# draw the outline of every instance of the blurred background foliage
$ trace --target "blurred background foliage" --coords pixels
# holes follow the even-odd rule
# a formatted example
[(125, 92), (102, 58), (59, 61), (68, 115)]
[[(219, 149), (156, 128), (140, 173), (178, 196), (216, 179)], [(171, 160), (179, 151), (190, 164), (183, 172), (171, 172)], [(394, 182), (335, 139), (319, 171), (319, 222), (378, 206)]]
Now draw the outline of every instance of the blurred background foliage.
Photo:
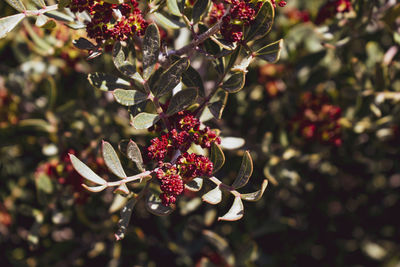
[[(284, 37), (284, 46), (278, 64), (270, 64), (260, 61), (252, 66), (247, 76), (245, 89), (230, 96), (222, 120), (213, 122), (221, 129), (222, 135), (243, 138), (254, 159), (255, 172), (246, 189), (253, 192), (265, 177), (271, 182), (262, 200), (247, 207), (245, 217), (237, 222), (216, 222), (217, 214), (225, 213), (232, 198), (217, 207), (200, 202), (199, 195), (187, 192), (179, 201), (178, 211), (167, 217), (155, 217), (138, 206), (125, 239), (120, 242), (113, 241), (120, 206), (110, 190), (100, 194), (90, 194), (83, 191), (80, 178), (72, 169), (66, 157), (67, 152), (74, 153), (105, 177), (110, 174), (105, 170), (99, 151), (100, 140), (105, 139), (116, 145), (122, 139), (131, 138), (143, 146), (149, 139), (145, 132), (133, 130), (129, 125), (129, 112), (114, 102), (112, 96), (92, 89), (85, 76), (92, 71), (115, 72), (110, 56), (106, 54), (87, 62), (85, 53), (73, 47), (72, 41), (85, 34), (59, 24), (52, 30), (39, 29), (27, 21), (0, 41), (0, 247), (0, 262), (13, 266), (89, 266), (93, 264), (116, 266), (400, 266), (400, 215), (400, 144), (400, 4), (390, 0), (357, 0), (345, 11), (332, 14), (326, 11), (333, 1), (289, 0), (286, 8), (278, 8), (276, 21), (270, 35), (271, 42)], [(243, 150), (226, 151), (227, 163), (217, 175), (228, 184), (234, 180)], [(14, 13), (3, 0), (0, 4), (1, 17)]]

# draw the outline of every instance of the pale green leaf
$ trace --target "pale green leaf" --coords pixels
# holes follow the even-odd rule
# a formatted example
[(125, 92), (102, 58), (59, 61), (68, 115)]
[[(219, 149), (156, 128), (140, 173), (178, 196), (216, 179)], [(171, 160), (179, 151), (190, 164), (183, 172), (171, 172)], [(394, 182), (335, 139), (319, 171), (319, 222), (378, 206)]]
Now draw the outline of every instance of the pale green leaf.
[(147, 95), (139, 91), (135, 90), (129, 90), (117, 89), (113, 91), (113, 93), (114, 97), (119, 104), (126, 106), (132, 106), (140, 103), (147, 100)]
[(92, 186), (92, 187), (85, 185), (87, 184), (82, 184), (83, 187), (87, 190), (91, 192), (100, 192), (104, 190), (107, 186), (107, 185), (96, 186)]
[(255, 192), (245, 194), (241, 194), (241, 198), (244, 200), (249, 201), (257, 201), (261, 199), (266, 188), (268, 184), (268, 180), (266, 179), (262, 182), (261, 189)]
[(107, 184), (106, 180), (105, 180), (92, 171), (88, 166), (81, 161), (75, 156), (71, 154), (69, 154), (71, 162), (74, 168), (81, 176), (90, 181), (96, 184), (103, 185)]
[(20, 0), (5, 0), (5, 1), (18, 11), (21, 12), (27, 11), (26, 10), (26, 9), (22, 1)]
[(244, 157), (243, 155), (241, 166), (238, 174), (233, 184), (232, 183), (232, 187), (236, 189), (240, 188), (244, 186), (248, 183), (249, 179), (252, 174), (253, 170), (253, 164), (251, 156), (249, 152), (245, 150)]
[(214, 204), (213, 205), (220, 203), (222, 199), (222, 192), (218, 186), (216, 187), (207, 193), (202, 196), (202, 200), (210, 204)]
[(8, 33), (17, 26), (22, 19), (24, 19), (25, 15), (23, 14), (15, 14), (17, 15), (7, 16), (9, 17), (0, 18), (0, 38), (4, 38), (6, 35)]
[(160, 13), (155, 13), (153, 14), (157, 23), (168, 29), (178, 29), (186, 26), (182, 23), (173, 19), (169, 18), (164, 15)]
[(177, 0), (167, 0), (167, 6), (169, 10), (171, 13), (172, 14), (176, 16), (181, 16), (181, 13), (178, 6)]
[(242, 218), (244, 214), (244, 208), (243, 203), (240, 197), (235, 197), (234, 201), (229, 211), (223, 216), (218, 218), (218, 221), (224, 220), (225, 221), (234, 221), (238, 220)]
[(143, 113), (140, 113), (133, 118), (131, 122), (132, 126), (136, 128), (137, 129), (146, 129), (154, 125), (160, 118), (157, 114), (154, 114), (142, 112)]
[(102, 154), (106, 165), (111, 172), (117, 176), (123, 179), (127, 177), (127, 176), (124, 171), (120, 161), (114, 149), (111, 144), (103, 140), (102, 145)]
[(185, 184), (185, 188), (190, 191), (197, 192), (201, 190), (203, 183), (203, 179), (201, 178), (194, 178), (194, 179)]

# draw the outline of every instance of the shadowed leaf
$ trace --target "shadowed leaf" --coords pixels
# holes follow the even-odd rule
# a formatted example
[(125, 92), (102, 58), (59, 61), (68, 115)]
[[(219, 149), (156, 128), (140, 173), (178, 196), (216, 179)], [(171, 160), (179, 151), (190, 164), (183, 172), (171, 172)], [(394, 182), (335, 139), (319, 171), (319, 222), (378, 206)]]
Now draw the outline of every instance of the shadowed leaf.
[(244, 200), (249, 201), (259, 201), (262, 197), (265, 190), (268, 184), (268, 180), (266, 179), (262, 182), (261, 189), (255, 192), (245, 194), (241, 194), (241, 198)]
[(159, 97), (169, 92), (178, 85), (181, 80), (182, 73), (188, 68), (189, 64), (188, 59), (186, 58), (180, 58), (180, 59), (173, 63), (167, 70), (162, 73), (158, 82), (154, 90), (154, 95), (158, 97)]
[(103, 185), (107, 184), (106, 180), (105, 180), (92, 171), (89, 167), (73, 155), (71, 154), (69, 154), (71, 162), (74, 168), (81, 176), (90, 181), (96, 184)]
[(91, 85), (94, 87), (103, 91), (113, 91), (116, 89), (130, 89), (130, 82), (127, 81), (115, 76), (103, 73), (96, 72), (88, 75), (88, 79)]
[(102, 154), (106, 165), (112, 173), (119, 177), (123, 179), (127, 177), (123, 169), (120, 161), (114, 149), (111, 145), (111, 144), (105, 141), (103, 141), (102, 146)]
[(282, 38), (281, 40), (274, 42), (262, 48), (255, 52), (256, 57), (267, 61), (271, 63), (274, 63), (278, 61), (280, 56), (281, 49), (283, 42)]
[(131, 122), (132, 126), (133, 126), (137, 129), (146, 129), (152, 126), (153, 125), (160, 119), (158, 115), (156, 114), (148, 113), (142, 112), (144, 113), (140, 113), (133, 118)]
[(77, 40), (73, 40), (73, 45), (79, 49), (86, 50), (92, 50), (96, 49), (96, 45), (93, 44), (93, 43), (86, 39), (81, 37)]
[(223, 83), (221, 87), (225, 90), (230, 93), (234, 93), (239, 91), (244, 87), (245, 83), (245, 73), (240, 71), (235, 72), (231, 73), (231, 76), (224, 82)]
[(164, 216), (170, 214), (173, 210), (172, 208), (168, 206), (164, 206), (161, 201), (158, 197), (151, 193), (148, 193), (146, 199), (146, 209), (151, 213), (155, 215), (162, 216)]
[(218, 221), (224, 220), (225, 221), (234, 221), (238, 220), (242, 218), (244, 214), (244, 209), (242, 201), (240, 197), (235, 197), (234, 201), (229, 211), (223, 216), (218, 218)]
[(201, 190), (203, 183), (203, 179), (201, 178), (195, 178), (189, 182), (185, 184), (185, 188), (190, 191), (197, 192)]
[(136, 68), (136, 59), (135, 50), (133, 42), (128, 40), (127, 42), (120, 42), (118, 41), (114, 44), (112, 54), (113, 61), (115, 66), (120, 72), (128, 77), (132, 77), (137, 73)]
[(123, 239), (125, 236), (126, 231), (130, 221), (132, 215), (133, 209), (137, 201), (136, 198), (134, 198), (128, 201), (128, 202), (121, 211), (120, 216), (121, 218), (118, 223), (118, 229), (115, 235), (115, 237), (117, 241)]
[(189, 106), (196, 100), (197, 96), (197, 92), (196, 88), (188, 88), (183, 90), (182, 90), (171, 97), (170, 103), (166, 112), (167, 115), (172, 115), (184, 109)]
[(204, 88), (203, 81), (200, 75), (193, 67), (189, 66), (187, 70), (182, 74), (182, 82), (188, 87), (197, 87), (199, 95), (203, 96), (204, 94)]
[(216, 94), (214, 95), (210, 101), (211, 102), (207, 105), (212, 115), (217, 119), (221, 119), (222, 115), (222, 113), (225, 107), (227, 102), (228, 94), (225, 90), (218, 90)]
[(222, 199), (222, 192), (218, 186), (217, 187), (213, 189), (207, 193), (202, 196), (202, 200), (210, 204), (214, 204), (213, 205), (220, 203)]
[(158, 60), (158, 58), (160, 51), (160, 36), (159, 31), (156, 25), (155, 24), (151, 24), (147, 27), (143, 41), (143, 79), (148, 80), (151, 75)]
[(249, 41), (256, 38), (259, 38), (267, 34), (270, 30), (272, 26), (274, 17), (275, 10), (270, 1), (265, 1), (259, 10), (256, 16), (254, 21), (253, 21), (248, 29), (247, 33), (245, 37), (245, 40)]
[(213, 173), (217, 172), (224, 164), (225, 162), (225, 157), (223, 152), (219, 145), (215, 144), (217, 143), (213, 143), (212, 142), (210, 159), (213, 164)]
[(236, 189), (240, 188), (244, 186), (248, 183), (249, 179), (252, 174), (253, 170), (253, 164), (252, 159), (249, 152), (247, 151), (246, 151), (243, 157), (240, 169), (238, 174), (237, 177), (232, 185), (232, 187)]
[(200, 19), (206, 11), (208, 6), (209, 6), (209, 0), (197, 0), (194, 5), (192, 13), (193, 23), (196, 24)]

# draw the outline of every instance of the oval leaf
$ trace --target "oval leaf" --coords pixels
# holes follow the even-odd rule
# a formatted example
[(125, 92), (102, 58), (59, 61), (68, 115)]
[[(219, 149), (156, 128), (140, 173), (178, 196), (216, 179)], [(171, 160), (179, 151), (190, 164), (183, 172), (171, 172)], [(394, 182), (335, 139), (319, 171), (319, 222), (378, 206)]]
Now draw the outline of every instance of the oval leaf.
[(129, 89), (130, 87), (130, 82), (127, 81), (115, 76), (104, 73), (100, 73), (96, 72), (88, 75), (88, 79), (91, 85), (94, 87), (103, 91), (113, 91), (117, 89)]
[(143, 164), (143, 160), (141, 152), (139, 148), (135, 142), (131, 140), (130, 140), (127, 146), (127, 157), (134, 162), (135, 162), (137, 166), (140, 171), (144, 171)]
[(269, 32), (272, 26), (274, 17), (275, 11), (270, 1), (265, 1), (262, 6), (259, 10), (255, 18), (252, 22), (247, 32), (247, 34), (245, 38), (246, 42), (256, 38), (260, 38), (265, 35)]
[(173, 19), (167, 17), (160, 13), (155, 13), (153, 14), (157, 23), (161, 25), (165, 28), (170, 29), (178, 29), (186, 26), (184, 24)]
[(201, 190), (203, 183), (203, 179), (201, 178), (195, 178), (189, 182), (186, 185), (185, 183), (185, 188), (190, 191), (195, 192), (197, 192)]
[(213, 164), (213, 173), (217, 172), (224, 164), (225, 162), (225, 157), (223, 152), (219, 145), (214, 142), (211, 147), (211, 152), (210, 159)]
[(193, 67), (189, 66), (187, 70), (182, 74), (182, 82), (188, 87), (197, 87), (198, 89), (198, 93), (202, 96), (204, 96), (204, 88), (203, 81), (200, 75)]
[(230, 93), (234, 93), (239, 91), (244, 87), (245, 83), (245, 73), (240, 71), (239, 71), (231, 73), (231, 75), (227, 81), (223, 82), (222, 86), (221, 87), (225, 90)]
[(188, 67), (189, 63), (187, 58), (180, 58), (180, 59), (173, 63), (167, 70), (162, 73), (158, 82), (155, 88), (154, 93), (155, 96), (159, 97), (169, 92), (173, 89), (180, 83), (182, 74)]
[(5, 1), (18, 11), (21, 12), (27, 11), (26, 10), (26, 9), (24, 5), (21, 0), (7, 0)]
[(176, 16), (181, 16), (181, 13), (178, 6), (177, 0), (167, 0), (167, 6), (169, 10), (171, 13), (172, 14)]
[(149, 193), (147, 196), (146, 201), (146, 209), (151, 213), (155, 215), (162, 216), (164, 216), (170, 214), (173, 210), (172, 208), (168, 206), (164, 206), (159, 198), (153, 194)]
[(105, 180), (92, 171), (88, 166), (81, 161), (75, 156), (71, 154), (69, 154), (71, 162), (74, 168), (81, 176), (90, 181), (96, 184), (103, 185), (107, 184), (106, 180)]
[(199, 22), (202, 15), (206, 12), (207, 8), (209, 5), (209, 0), (197, 0), (195, 4), (194, 5), (192, 15), (194, 25), (195, 24)]
[(123, 169), (120, 161), (115, 151), (111, 145), (111, 144), (103, 140), (102, 145), (102, 154), (106, 165), (112, 173), (119, 177), (123, 179), (127, 177)]
[(121, 218), (118, 223), (118, 229), (116, 234), (115, 235), (116, 240), (120, 240), (124, 238), (126, 231), (130, 221), (132, 215), (133, 209), (137, 201), (136, 198), (134, 198), (128, 201), (128, 202), (121, 211), (120, 216), (122, 217)]
[(18, 23), (26, 16), (23, 14), (15, 14), (17, 15), (7, 16), (9, 17), (0, 18), (0, 38), (1, 38), (5, 37), (7, 33), (8, 33), (18, 25)]
[(129, 77), (133, 77), (137, 72), (136, 70), (136, 66), (135, 57), (136, 59), (134, 44), (129, 40), (126, 42), (122, 42), (122, 43), (118, 41), (114, 44), (112, 54), (113, 61), (116, 68), (123, 74)]
[(243, 203), (240, 197), (235, 197), (234, 201), (229, 211), (223, 216), (218, 218), (218, 221), (224, 220), (225, 221), (234, 221), (238, 220), (242, 218), (244, 214), (244, 210)]
[(107, 186), (106, 185), (96, 186), (90, 187), (85, 184), (82, 184), (83, 187), (87, 190), (91, 192), (100, 192), (104, 190)]
[(142, 112), (137, 115), (132, 119), (131, 124), (137, 129), (146, 129), (152, 126), (153, 125), (160, 119), (158, 115), (156, 114), (154, 114)]
[(160, 51), (160, 34), (158, 29), (156, 25), (155, 24), (151, 24), (147, 27), (143, 41), (143, 79), (148, 80), (151, 75), (158, 60), (158, 58)]
[(117, 89), (113, 91), (113, 93), (114, 97), (119, 104), (126, 106), (132, 106), (140, 103), (147, 100), (147, 95), (139, 91), (135, 90), (129, 90)]
[(250, 153), (246, 151), (243, 157), (240, 169), (237, 177), (232, 185), (232, 187), (236, 189), (240, 188), (244, 186), (248, 183), (249, 179), (252, 174), (253, 170), (253, 164), (252, 159)]
[(184, 109), (189, 106), (196, 100), (197, 96), (197, 92), (196, 88), (188, 88), (183, 90), (182, 90), (171, 97), (170, 103), (166, 112), (167, 115), (172, 115)]
[(264, 192), (268, 184), (268, 180), (266, 179), (262, 182), (261, 189), (255, 192), (245, 194), (241, 194), (241, 198), (244, 200), (249, 201), (253, 201), (251, 202), (257, 201), (261, 199)]
[(202, 200), (210, 204), (214, 205), (220, 203), (222, 199), (222, 192), (219, 187), (218, 185), (217, 187), (207, 193), (202, 196)]
[(274, 63), (278, 61), (280, 56), (281, 49), (282, 47), (283, 41), (281, 38), (281, 40), (274, 42), (262, 48), (255, 52), (256, 57), (267, 61), (271, 63)]

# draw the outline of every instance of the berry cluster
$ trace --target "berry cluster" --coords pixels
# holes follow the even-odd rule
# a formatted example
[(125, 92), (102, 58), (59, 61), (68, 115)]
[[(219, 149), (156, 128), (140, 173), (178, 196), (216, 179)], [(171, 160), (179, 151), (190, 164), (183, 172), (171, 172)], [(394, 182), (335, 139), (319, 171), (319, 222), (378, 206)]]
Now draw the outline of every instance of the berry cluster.
[[(278, 1), (278, 5), (279, 7), (283, 7), (286, 6), (287, 2), (283, 0), (279, 0), (281, 1)], [(275, 9), (276, 7), (276, 2), (275, 0), (271, 0), (271, 2), (274, 7)]]
[(330, 104), (328, 96), (317, 94), (319, 95), (308, 92), (302, 95), (299, 115), (294, 118), (292, 125), (294, 130), (304, 138), (310, 140), (316, 139), (323, 143), (332, 144), (339, 147), (342, 143), (339, 120), (341, 115), (341, 111), (340, 107)]
[[(189, 111), (181, 111), (167, 119), (174, 125), (168, 132), (162, 132), (160, 136), (151, 140), (151, 144), (145, 149), (145, 158), (149, 161), (158, 161), (159, 166), (156, 175), (161, 184), (160, 188), (162, 192), (160, 195), (163, 205), (168, 206), (176, 202), (176, 198), (183, 192), (184, 184), (192, 180), (197, 177), (210, 177), (213, 169), (213, 164), (207, 157), (186, 152), (193, 143), (199, 145), (203, 148), (210, 148), (213, 142), (219, 144), (221, 141), (217, 134), (208, 127), (201, 129), (199, 120)], [(175, 163), (164, 163), (167, 156)], [(174, 161), (172, 158), (175, 153), (179, 155)], [(161, 127), (157, 126), (153, 130), (160, 130)]]
[(333, 18), (338, 13), (342, 13), (349, 12), (352, 8), (351, 1), (349, 0), (332, 0), (334, 1), (330, 1), (321, 7), (318, 14), (316, 19), (315, 22), (317, 25), (321, 24), (327, 20)]
[(143, 18), (141, 10), (139, 9), (136, 0), (130, 0), (125, 3), (119, 4), (111, 4), (103, 1), (91, 0), (71, 0), (70, 7), (71, 11), (76, 12), (81, 12), (86, 11), (91, 17), (91, 21), (86, 24), (87, 28), (86, 29), (89, 37), (95, 39), (97, 43), (101, 44), (108, 40), (124, 40), (135, 35), (143, 35), (148, 24)]

